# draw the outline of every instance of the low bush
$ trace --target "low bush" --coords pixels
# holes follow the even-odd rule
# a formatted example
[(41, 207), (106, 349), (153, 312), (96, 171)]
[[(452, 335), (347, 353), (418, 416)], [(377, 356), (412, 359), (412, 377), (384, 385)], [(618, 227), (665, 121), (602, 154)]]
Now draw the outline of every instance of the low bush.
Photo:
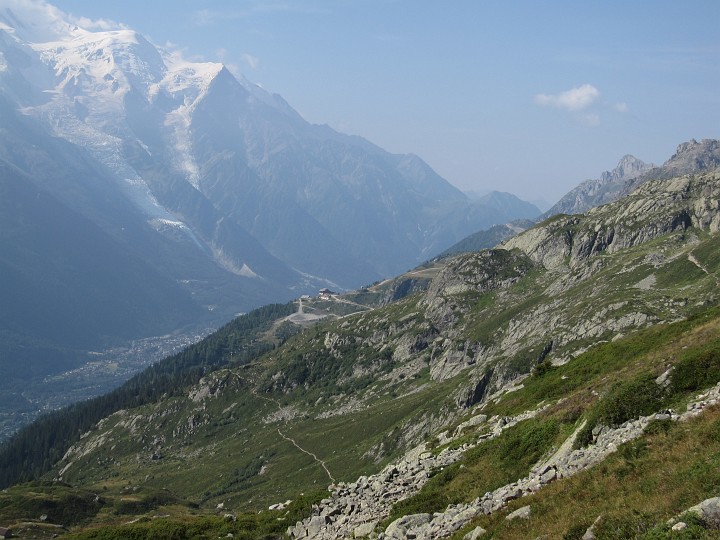
[(670, 377), (670, 389), (673, 393), (677, 394), (699, 390), (713, 385), (720, 381), (720, 341), (716, 341), (701, 349), (686, 353), (676, 365)]
[(604, 398), (598, 403), (597, 416), (599, 422), (605, 425), (617, 426), (631, 419), (657, 411), (663, 405), (664, 397), (662, 389), (655, 381), (655, 377), (651, 375), (645, 375), (616, 384)]

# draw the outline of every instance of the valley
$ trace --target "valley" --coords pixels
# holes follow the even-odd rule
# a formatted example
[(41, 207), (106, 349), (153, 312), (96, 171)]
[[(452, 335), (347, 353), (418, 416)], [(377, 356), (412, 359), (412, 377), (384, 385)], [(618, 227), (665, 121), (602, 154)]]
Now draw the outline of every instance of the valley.
[[(103, 372), (92, 360), (93, 351), (134, 348), (131, 343), (177, 333), (198, 334), (266, 304), (287, 302), (323, 288), (348, 291), (415, 266), (470, 233), (499, 222), (537, 216), (540, 210), (508, 193), (494, 192), (473, 201), (414, 154), (392, 154), (364, 139), (308, 122), (283, 99), (217, 62), (190, 61), (129, 28), (86, 27), (43, 0), (13, 1), (0, 7), (0, 279), (0, 368), (9, 375), (11, 392), (3, 402), (0, 438), (8, 435), (41, 410), (52, 410), (60, 404), (97, 395), (123, 379)], [(50, 384), (37, 393), (38, 382), (80, 369), (97, 377), (83, 390)], [(159, 357), (141, 354), (137, 362), (121, 356), (121, 374)]]
[(88, 352), (86, 362), (71, 370), (48, 375), (36, 379), (7, 382), (2, 402), (9, 404), (0, 411), (0, 441), (6, 439), (20, 428), (44, 413), (109, 392), (146, 367), (199, 341), (214, 330), (207, 328), (190, 333), (182, 333), (135, 340), (126, 347), (117, 347), (109, 350)]

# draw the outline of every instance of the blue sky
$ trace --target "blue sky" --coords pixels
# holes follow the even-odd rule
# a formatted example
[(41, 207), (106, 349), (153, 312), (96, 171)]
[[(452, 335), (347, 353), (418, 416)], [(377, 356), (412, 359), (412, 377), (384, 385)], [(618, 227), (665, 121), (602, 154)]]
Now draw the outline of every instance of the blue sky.
[(720, 138), (720, 0), (491, 1), (461, 0), (57, 0), (50, 2), (71, 15), (122, 21), (157, 44), (182, 49), (189, 59), (221, 61), (273, 93), (279, 93), (311, 123), (325, 123), (343, 132), (362, 136), (392, 152), (418, 154), (451, 183), (465, 190), (506, 190), (530, 200), (542, 197), (551, 203), (584, 179), (597, 177), (629, 152), (642, 160), (663, 163), (681, 142), (694, 138)]

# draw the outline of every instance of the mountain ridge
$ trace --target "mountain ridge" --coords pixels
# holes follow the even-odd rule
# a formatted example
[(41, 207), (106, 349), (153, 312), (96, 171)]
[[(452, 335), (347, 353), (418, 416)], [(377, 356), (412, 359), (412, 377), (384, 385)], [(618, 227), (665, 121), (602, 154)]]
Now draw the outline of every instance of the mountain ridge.
[(720, 142), (716, 139), (704, 139), (699, 142), (694, 139), (679, 144), (674, 154), (660, 166), (649, 163), (645, 163), (629, 154), (622, 157), (613, 170), (602, 172), (600, 179), (584, 181), (565, 195), (549, 210), (542, 215), (541, 220), (560, 213), (570, 214), (582, 213), (592, 208), (615, 200), (630, 193), (644, 182), (652, 179), (667, 178), (717, 169), (720, 165)]

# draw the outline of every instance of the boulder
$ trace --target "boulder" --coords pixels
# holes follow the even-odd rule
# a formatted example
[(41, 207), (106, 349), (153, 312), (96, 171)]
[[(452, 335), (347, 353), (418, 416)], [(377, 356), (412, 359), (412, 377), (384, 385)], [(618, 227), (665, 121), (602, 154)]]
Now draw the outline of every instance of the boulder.
[(707, 527), (716, 530), (720, 529), (720, 497), (714, 497), (705, 500), (687, 510), (696, 514), (706, 523)]
[(529, 505), (520, 508), (512, 512), (506, 516), (506, 520), (525, 519), (529, 519), (532, 513), (531, 507)]
[(404, 540), (406, 537), (406, 532), (410, 529), (417, 528), (427, 524), (431, 521), (432, 517), (429, 513), (422, 513), (420, 514), (411, 514), (397, 519), (388, 526), (385, 532), (385, 539)]
[(354, 531), (354, 538), (360, 538), (369, 536), (373, 531), (377, 525), (378, 521), (371, 521), (357, 526)]
[(476, 540), (486, 534), (486, 530), (479, 526), (478, 526), (470, 532), (464, 535), (463, 540)]

